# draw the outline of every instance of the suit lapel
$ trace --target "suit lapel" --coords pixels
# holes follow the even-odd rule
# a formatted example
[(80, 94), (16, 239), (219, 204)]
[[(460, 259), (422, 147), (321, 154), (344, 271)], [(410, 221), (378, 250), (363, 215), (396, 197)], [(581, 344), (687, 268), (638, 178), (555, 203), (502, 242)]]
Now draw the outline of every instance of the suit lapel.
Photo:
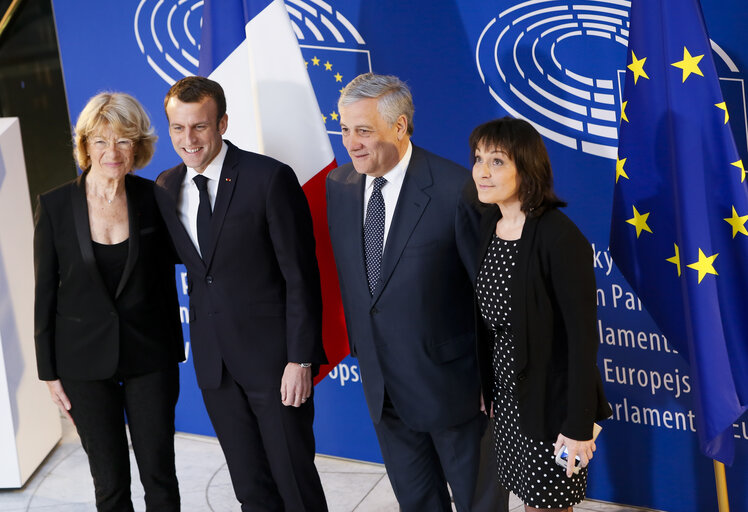
[[(527, 301), (527, 289), (529, 285), (529, 269), (533, 255), (531, 250), (535, 245), (534, 241), (539, 217), (527, 217), (524, 224), (522, 234), (519, 242), (516, 272), (512, 279), (511, 288), (512, 303), (525, 305)], [(530, 319), (515, 315), (513, 323), (513, 329), (517, 337), (517, 351), (515, 364), (517, 369), (523, 369), (527, 364), (527, 325)], [(514, 308), (520, 311), (528, 311), (526, 307)]]
[(364, 248), (363, 214), (364, 208), (364, 195), (366, 180), (364, 175), (360, 174), (351, 166), (351, 173), (348, 179), (347, 183), (352, 193), (348, 197), (344, 210), (341, 212), (343, 216), (343, 222), (348, 226), (341, 230), (344, 233), (358, 233), (358, 236), (350, 237), (350, 242), (353, 246), (353, 255), (349, 263), (355, 266), (355, 281), (358, 282), (357, 288), (365, 290), (367, 295), (369, 295), (368, 281)]
[(85, 184), (87, 173), (83, 172), (77, 179), (71, 189), (71, 199), (75, 228), (79, 246), (84, 264), (88, 270), (94, 283), (100, 288), (100, 295), (111, 301), (111, 297), (104, 284), (97, 266), (92, 244)]
[(378, 299), (392, 274), (412, 233), (422, 216), (431, 198), (424, 190), (432, 185), (433, 181), (430, 169), (420, 150), (413, 145), (412, 157), (406, 172), (386, 241), (382, 261), (380, 281), (371, 300), (374, 302)]
[(211, 217), (211, 242), (209, 247), (203, 256), (206, 267), (210, 267), (222, 226), (235, 189), (237, 177), (237, 166), (239, 155), (237, 148), (231, 144), (227, 142), (229, 148), (224, 161), (219, 180), (216, 199), (213, 211)]
[[(496, 230), (496, 225), (501, 216), (501, 212), (497, 205), (492, 205), (493, 209), (488, 211), (482, 216), (481, 221), (480, 235), (481, 235), (477, 264), (476, 268), (477, 272), (480, 272), (486, 253)], [(477, 275), (472, 277), (477, 278)]]
[(181, 163), (173, 172), (167, 172), (162, 179), (159, 186), (166, 192), (160, 195), (166, 202), (166, 206), (163, 210), (164, 219), (170, 229), (169, 230), (175, 246), (178, 249), (184, 264), (191, 268), (198, 268), (206, 266), (179, 217), (178, 208), (178, 202), (181, 189), (182, 183), (186, 174), (186, 167)]
[(137, 202), (140, 199), (135, 189), (135, 185), (130, 176), (126, 174), (125, 179), (125, 185), (128, 210), (129, 230), (128, 257), (115, 294), (115, 299), (120, 295), (134, 268), (139, 254), (139, 240), (140, 236), (139, 215), (139, 210)]

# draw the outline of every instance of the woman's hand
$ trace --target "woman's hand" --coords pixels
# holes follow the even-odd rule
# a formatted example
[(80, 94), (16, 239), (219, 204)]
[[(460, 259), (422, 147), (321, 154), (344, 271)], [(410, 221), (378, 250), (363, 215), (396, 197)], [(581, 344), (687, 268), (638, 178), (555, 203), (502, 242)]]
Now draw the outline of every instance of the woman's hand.
[(564, 444), (567, 448), (568, 454), (568, 462), (566, 470), (567, 477), (571, 477), (574, 469), (576, 456), (580, 457), (580, 467), (585, 468), (593, 457), (596, 446), (594, 440), (579, 441), (568, 438), (561, 434), (559, 434), (555, 443), (554, 450), (554, 456), (558, 454)]
[(65, 393), (60, 380), (59, 379), (52, 381), (46, 381), (49, 391), (53, 401), (74, 426), (75, 423), (70, 413), (71, 405), (70, 401)]

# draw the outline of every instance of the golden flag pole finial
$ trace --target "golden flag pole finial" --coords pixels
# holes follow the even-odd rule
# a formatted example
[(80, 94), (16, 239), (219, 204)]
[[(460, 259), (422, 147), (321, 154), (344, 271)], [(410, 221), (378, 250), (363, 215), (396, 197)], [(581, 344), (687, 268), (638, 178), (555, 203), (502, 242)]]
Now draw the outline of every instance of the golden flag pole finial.
[(0, 37), (1, 39), (7, 27), (21, 3), (22, 0), (13, 0), (7, 9), (3, 17), (0, 21)]
[(714, 459), (714, 469), (718, 501), (718, 508), (719, 512), (729, 512), (729, 504), (726, 480), (725, 469), (724, 464)]

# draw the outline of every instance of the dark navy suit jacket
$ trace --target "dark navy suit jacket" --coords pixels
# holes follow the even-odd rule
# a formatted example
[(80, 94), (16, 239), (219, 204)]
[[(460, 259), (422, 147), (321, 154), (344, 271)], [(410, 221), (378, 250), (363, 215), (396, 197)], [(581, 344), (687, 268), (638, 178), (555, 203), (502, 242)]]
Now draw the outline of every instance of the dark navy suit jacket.
[(363, 386), (372, 420), (377, 424), (381, 417), (385, 388), (399, 416), (410, 428), (420, 431), (433, 431), (460, 424), (475, 416), (479, 409), (480, 387), (476, 360), (472, 289), (469, 272), (475, 260), (463, 263), (456, 238), (456, 223), (461, 224), (462, 191), (469, 174), (464, 168), (413, 145), (412, 157), (406, 173), (384, 249), (380, 282), (372, 297), (368, 288), (363, 249), (363, 205), (365, 176), (357, 173), (350, 163), (331, 171), (327, 180), (328, 224), (337, 267), (351, 352), (359, 361)]
[(190, 332), (198, 384), (202, 389), (215, 389), (220, 385), (223, 363), (235, 380), (251, 389), (278, 392), (284, 368), (288, 362), (326, 363), (321, 336), (321, 293), (310, 210), (305, 196), (292, 169), (272, 158), (244, 151), (227, 142), (229, 147), (223, 166), (211, 221), (212, 243), (201, 257), (178, 216), (177, 203), (186, 168), (183, 163), (164, 172), (157, 179), (157, 200), (175, 246), (188, 272), (188, 291), (190, 298)]

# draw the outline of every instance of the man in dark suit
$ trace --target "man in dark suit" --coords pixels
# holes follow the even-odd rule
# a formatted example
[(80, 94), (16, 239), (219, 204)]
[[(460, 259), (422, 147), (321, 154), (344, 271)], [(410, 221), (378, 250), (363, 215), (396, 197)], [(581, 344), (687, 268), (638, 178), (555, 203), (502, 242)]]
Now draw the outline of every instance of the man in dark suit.
[(157, 180), (160, 190), (157, 197), (163, 216), (179, 254), (188, 271), (188, 291), (190, 298), (190, 331), (197, 379), (212, 423), (225, 455), (235, 492), (243, 511), (327, 510), (325, 498), (314, 462), (312, 376), (318, 365), (326, 362), (321, 339), (321, 294), (310, 210), (293, 170), (272, 158), (240, 150), (222, 138), (228, 123), (224, 93), (219, 84), (204, 77), (188, 77), (174, 84), (164, 99), (171, 140), (183, 163), (162, 173)]
[(342, 90), (339, 105), (343, 143), (353, 161), (332, 171), (327, 180), (328, 223), (340, 282), (351, 353), (359, 359), (363, 388), (390, 480), (402, 511), (451, 511), (448, 482), (458, 511), (474, 510), (473, 494), (478, 474), (480, 440), (487, 420), (480, 410), (480, 388), (475, 352), (473, 296), (468, 268), (475, 267), (472, 259), (463, 263), (455, 236), (456, 222), (462, 223), (466, 217), (458, 214), (462, 189), (470, 176), (466, 169), (411, 144), (413, 105), (408, 87), (396, 77), (366, 74), (356, 78)]

